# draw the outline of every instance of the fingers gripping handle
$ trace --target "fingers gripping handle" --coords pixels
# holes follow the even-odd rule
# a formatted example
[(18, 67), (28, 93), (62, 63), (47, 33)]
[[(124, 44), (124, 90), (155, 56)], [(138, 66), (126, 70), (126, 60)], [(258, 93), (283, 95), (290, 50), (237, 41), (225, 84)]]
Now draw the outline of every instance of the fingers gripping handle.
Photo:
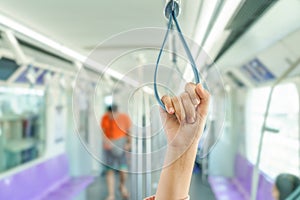
[(172, 0), (167, 3), (165, 14), (166, 16), (168, 13), (168, 20), (169, 18), (168, 26), (162, 45), (158, 55), (154, 76), (154, 91), (155, 97), (158, 102), (163, 109), (166, 110), (165, 106), (164, 105), (159, 96), (157, 88), (157, 78), (158, 68), (161, 57), (166, 41), (167, 41), (170, 30), (171, 29), (173, 20), (174, 20), (176, 28), (178, 32), (179, 36), (184, 48), (189, 60), (194, 73), (195, 83), (200, 83), (200, 79), (198, 70), (193, 57), (181, 31), (179, 24), (177, 20), (177, 17), (179, 13), (179, 5), (176, 0)]

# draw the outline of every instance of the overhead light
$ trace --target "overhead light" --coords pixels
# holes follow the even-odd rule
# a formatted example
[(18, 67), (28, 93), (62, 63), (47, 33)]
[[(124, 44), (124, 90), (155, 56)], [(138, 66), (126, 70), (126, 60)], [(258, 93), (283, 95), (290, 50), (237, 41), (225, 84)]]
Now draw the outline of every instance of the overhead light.
[(1, 15), (0, 16), (0, 24), (1, 24), (18, 32), (33, 39), (54, 49), (59, 51), (68, 56), (76, 60), (83, 62), (85, 61), (86, 57), (76, 52), (57, 42), (53, 41), (53, 40), (26, 27), (20, 24), (5, 16)]
[(124, 77), (124, 75), (114, 70), (110, 69), (106, 70), (104, 66), (101, 64), (65, 46), (55, 41), (24, 26), (5, 16), (1, 15), (0, 16), (0, 24), (1, 24), (6, 27), (22, 34), (45, 45), (50, 47), (55, 50), (73, 59), (82, 63), (88, 64), (88, 66), (93, 68), (95, 70), (104, 72), (111, 76), (115, 78), (123, 81), (131, 85), (136, 86), (138, 82), (134, 80), (127, 77)]
[(241, 3), (245, 1), (246, 0), (229, 0), (231, 1), (227, 1), (223, 2), (225, 3), (208, 37), (203, 47), (206, 52), (210, 52), (213, 47), (215, 43), (220, 37), (226, 28), (226, 26), (234, 14), (241, 4)]
[(4, 87), (0, 87), (0, 93), (5, 93), (25, 95), (31, 95), (42, 96), (44, 95), (44, 91), (43, 90), (27, 88), (12, 88)]
[(86, 58), (86, 56), (84, 56), (77, 52), (73, 50), (68, 48), (65, 46), (61, 46), (60, 49), (61, 52), (71, 57), (72, 58), (73, 58), (78, 61), (83, 62), (85, 62)]
[(195, 42), (201, 45), (202, 43), (207, 30), (213, 14), (219, 0), (205, 0), (203, 4), (203, 7), (201, 11), (200, 17), (199, 24), (197, 24), (197, 29), (195, 37)]

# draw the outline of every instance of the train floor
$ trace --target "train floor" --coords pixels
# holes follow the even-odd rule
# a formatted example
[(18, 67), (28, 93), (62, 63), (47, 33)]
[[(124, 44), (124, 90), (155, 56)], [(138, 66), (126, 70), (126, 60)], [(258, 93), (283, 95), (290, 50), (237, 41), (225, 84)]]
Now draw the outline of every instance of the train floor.
[[(190, 191), (190, 199), (193, 200), (215, 200), (215, 198), (213, 194), (207, 181), (202, 181), (201, 176), (201, 174), (197, 173), (193, 175), (192, 180)], [(105, 199), (107, 195), (107, 189), (105, 176), (98, 176), (94, 182), (94, 183), (90, 185), (87, 189), (86, 196), (87, 194), (87, 200), (105, 200)], [(116, 185), (116, 187), (115, 200), (122, 200), (121, 196), (117, 187)], [(130, 180), (129, 182), (130, 177), (129, 177), (127, 183), (128, 181), (128, 188)]]

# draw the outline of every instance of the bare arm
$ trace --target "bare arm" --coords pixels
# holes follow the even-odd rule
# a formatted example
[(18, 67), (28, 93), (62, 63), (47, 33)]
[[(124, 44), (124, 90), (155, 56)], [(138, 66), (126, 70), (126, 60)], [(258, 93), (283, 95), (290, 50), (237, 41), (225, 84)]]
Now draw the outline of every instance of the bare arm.
[(199, 84), (197, 85), (190, 83), (185, 86), (185, 92), (178, 97), (174, 97), (164, 96), (162, 99), (168, 112), (161, 110), (161, 117), (163, 121), (165, 132), (167, 137), (168, 145), (165, 160), (165, 165), (161, 173), (161, 174), (156, 195), (156, 199), (161, 200), (166, 200), (170, 199), (175, 200), (180, 199), (184, 199), (188, 196), (192, 174), (195, 158), (196, 156), (198, 143), (206, 121), (206, 117), (208, 112), (209, 100), (210, 94)]

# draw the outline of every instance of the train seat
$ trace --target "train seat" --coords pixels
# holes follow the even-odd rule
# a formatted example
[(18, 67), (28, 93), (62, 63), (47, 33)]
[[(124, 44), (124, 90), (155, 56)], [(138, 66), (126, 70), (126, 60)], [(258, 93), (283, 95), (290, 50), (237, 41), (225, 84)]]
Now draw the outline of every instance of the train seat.
[[(251, 192), (252, 176), (254, 166), (246, 159), (242, 155), (237, 154), (235, 159), (234, 172), (234, 177), (209, 176), (209, 182), (213, 191), (217, 200), (226, 200), (228, 199), (233, 200), (241, 200), (245, 199), (246, 200), (250, 199)], [(272, 194), (271, 192), (273, 183), (271, 179), (266, 175), (260, 172), (259, 177), (259, 183), (257, 196), (257, 200), (261, 200), (272, 199)]]
[(266, 175), (262, 172), (260, 172), (259, 179), (259, 183), (258, 188), (259, 188), (257, 192), (257, 199), (261, 200), (265, 199), (273, 199), (272, 194), (271, 196), (274, 183), (274, 179), (273, 181), (269, 176)]
[(226, 177), (209, 177), (209, 181), (213, 192), (215, 195), (216, 199), (223, 200), (238, 200), (245, 199), (245, 198), (242, 191), (240, 191), (240, 188), (235, 184), (234, 180)]
[(0, 180), (0, 199), (10, 199), (19, 200), (23, 199), (30, 200), (44, 200), (61, 199), (65, 200), (72, 199), (78, 194), (86, 188), (89, 184), (93, 182), (93, 177), (91, 176), (71, 177), (69, 174), (69, 167), (68, 160), (66, 154), (62, 154), (57, 156), (11, 176)]

